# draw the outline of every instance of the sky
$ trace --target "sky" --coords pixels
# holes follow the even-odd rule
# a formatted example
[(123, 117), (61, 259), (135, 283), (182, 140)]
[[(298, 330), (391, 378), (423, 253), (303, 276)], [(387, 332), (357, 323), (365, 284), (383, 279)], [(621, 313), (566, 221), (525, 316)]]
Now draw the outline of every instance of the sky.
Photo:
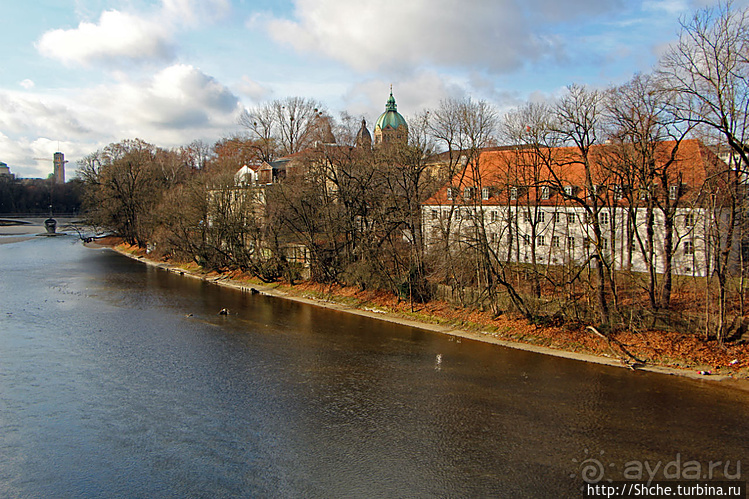
[(58, 150), (66, 154), (68, 179), (75, 176), (76, 161), (111, 143), (135, 137), (168, 149), (199, 140), (209, 143), (244, 132), (236, 120), (241, 111), (270, 100), (298, 96), (319, 100), (334, 117), (344, 111), (373, 123), (383, 111), (392, 85), (399, 110), (407, 118), (451, 98), (485, 99), (504, 112), (525, 102), (554, 98), (572, 83), (602, 88), (626, 82), (636, 73), (650, 71), (669, 44), (677, 40), (680, 21), (715, 0), (106, 0), (46, 0), (0, 3), (0, 157), (17, 177), (47, 177), (52, 171), (52, 154)]

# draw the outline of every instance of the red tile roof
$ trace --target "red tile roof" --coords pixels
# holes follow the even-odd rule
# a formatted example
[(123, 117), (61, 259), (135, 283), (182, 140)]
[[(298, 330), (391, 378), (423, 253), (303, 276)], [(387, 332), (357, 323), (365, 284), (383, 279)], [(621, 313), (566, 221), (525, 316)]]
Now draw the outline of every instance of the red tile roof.
[[(481, 188), (489, 188), (490, 199), (481, 201), (485, 205), (503, 205), (509, 202), (511, 187), (518, 187), (519, 203), (532, 201), (541, 204), (556, 205), (565, 203), (564, 197), (553, 189), (571, 185), (577, 188), (579, 197), (584, 195), (585, 169), (579, 150), (573, 147), (551, 148), (504, 147), (483, 150), (480, 154), (478, 164), (472, 163), (461, 169), (453, 177), (450, 183), (444, 186), (423, 204), (430, 205), (460, 204), (464, 202), (463, 193), (466, 186), (475, 188), (471, 203), (481, 199)], [(677, 145), (675, 160), (669, 167), (670, 177), (676, 181), (678, 173), (688, 192), (696, 193), (709, 175), (727, 166), (710, 149), (697, 140), (691, 139), (680, 142), (672, 141), (658, 143), (655, 152), (656, 166), (662, 168), (668, 161)], [(620, 168), (625, 169), (623, 161), (617, 160), (620, 149), (612, 145), (599, 145), (591, 147), (589, 159), (593, 185), (613, 185), (630, 183), (613, 174), (610, 165), (616, 165)], [(540, 186), (550, 187), (549, 200), (541, 200)], [(447, 187), (453, 188), (453, 200), (447, 198)]]

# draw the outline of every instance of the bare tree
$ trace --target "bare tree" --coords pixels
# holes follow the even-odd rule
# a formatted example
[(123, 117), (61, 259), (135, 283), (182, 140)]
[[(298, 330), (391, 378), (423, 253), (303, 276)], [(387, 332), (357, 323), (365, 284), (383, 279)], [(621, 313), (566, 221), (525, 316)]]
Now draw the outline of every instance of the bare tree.
[(300, 97), (289, 97), (279, 100), (275, 100), (245, 111), (239, 116), (239, 123), (249, 131), (251, 139), (255, 140), (260, 148), (260, 158), (265, 161), (271, 161), (278, 153), (283, 156), (293, 154), (310, 146), (316, 141), (326, 142), (332, 130), (330, 119), (325, 112), (321, 103), (314, 100)]
[(717, 173), (708, 185), (714, 190), (713, 221), (720, 229), (710, 240), (712, 244), (711, 252), (714, 256), (713, 267), (719, 281), (720, 311), (721, 318), (717, 337), (722, 342), (726, 333), (728, 275), (731, 267), (729, 263), (738, 237), (739, 213), (745, 209), (746, 199), (738, 184), (744, 183), (749, 170), (749, 146), (747, 142), (749, 130), (749, 67), (747, 53), (749, 38), (749, 8), (734, 8), (733, 1), (729, 0), (700, 10), (688, 21), (683, 21), (679, 40), (661, 60), (658, 72), (664, 87), (674, 94), (676, 112), (698, 128), (700, 132), (718, 139), (718, 145), (727, 144), (730, 152), (729, 165), (722, 173)]
[[(607, 292), (607, 255), (600, 215), (605, 199), (602, 187), (606, 183), (600, 172), (595, 167), (596, 162), (594, 146), (599, 143), (600, 122), (602, 115), (602, 96), (601, 92), (573, 84), (556, 105), (556, 111), (558, 128), (557, 132), (562, 142), (572, 146), (576, 152), (559, 165), (572, 164), (581, 166), (584, 174), (584, 191), (582, 195), (574, 194), (566, 196), (583, 209), (593, 235), (592, 239), (593, 247), (591, 257), (596, 275), (595, 294), (600, 323), (607, 326), (610, 322), (610, 313)], [(549, 173), (560, 186), (562, 181), (553, 168)]]
[[(663, 91), (652, 76), (638, 74), (629, 82), (610, 91), (606, 100), (606, 117), (610, 136), (604, 163), (615, 179), (617, 190), (614, 201), (625, 200), (627, 234), (623, 239), (627, 245), (625, 260), (631, 264), (635, 243), (647, 269), (647, 292), (651, 311), (669, 310), (673, 283), (673, 259), (680, 240), (675, 223), (684, 192), (676, 165), (680, 145), (691, 129), (690, 124), (684, 122), (673, 111), (672, 93)], [(655, 243), (657, 229), (663, 237), (662, 248), (657, 249)], [(658, 261), (663, 261), (663, 269), (658, 269)]]
[(728, 0), (715, 7), (708, 7), (697, 11), (691, 19), (682, 22), (679, 40), (660, 61), (657, 73), (660, 77), (662, 87), (673, 94), (675, 111), (684, 119), (724, 139), (730, 148), (739, 156), (742, 170), (749, 171), (749, 146), (747, 142), (749, 127), (749, 68), (747, 51), (749, 40), (749, 9), (735, 9), (732, 1)]

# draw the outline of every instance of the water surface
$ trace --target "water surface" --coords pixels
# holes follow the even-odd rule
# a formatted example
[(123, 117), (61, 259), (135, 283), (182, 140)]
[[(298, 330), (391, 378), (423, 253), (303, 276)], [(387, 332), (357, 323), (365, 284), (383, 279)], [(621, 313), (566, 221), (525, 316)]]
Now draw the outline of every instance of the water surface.
[[(730, 462), (728, 474), (736, 474), (739, 459), (749, 471), (749, 398), (746, 394), (704, 382), (583, 363), (443, 336), (435, 333), (263, 296), (254, 296), (151, 268), (106, 250), (85, 248), (70, 236), (0, 245), (0, 496), (5, 497), (495, 497), (580, 497), (581, 475), (592, 470), (605, 479), (621, 479), (626, 462), (698, 462), (707, 470), (710, 462)], [(223, 307), (232, 311), (227, 317), (216, 314)]]

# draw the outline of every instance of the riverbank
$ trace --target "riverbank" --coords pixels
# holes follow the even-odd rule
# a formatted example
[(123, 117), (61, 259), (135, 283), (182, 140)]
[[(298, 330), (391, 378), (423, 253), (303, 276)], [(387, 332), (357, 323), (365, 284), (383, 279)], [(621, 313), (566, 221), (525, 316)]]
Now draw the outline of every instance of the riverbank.
[[(110, 238), (98, 241), (98, 245), (109, 247), (122, 254), (167, 271), (248, 292), (254, 292), (376, 319), (424, 329), (456, 337), (458, 341), (465, 338), (538, 353), (582, 361), (716, 382), (749, 391), (749, 345), (733, 345), (721, 349), (696, 337), (672, 332), (650, 331), (646, 334), (618, 333), (609, 344), (601, 337), (582, 327), (534, 326), (524, 320), (505, 316), (494, 318), (487, 313), (453, 307), (443, 302), (413, 305), (381, 292), (364, 292), (357, 289), (304, 283), (292, 285), (281, 283), (265, 284), (240, 272), (206, 273), (196, 265), (152, 260), (142, 251)], [(633, 362), (617, 344), (625, 345), (627, 352), (646, 362)]]

